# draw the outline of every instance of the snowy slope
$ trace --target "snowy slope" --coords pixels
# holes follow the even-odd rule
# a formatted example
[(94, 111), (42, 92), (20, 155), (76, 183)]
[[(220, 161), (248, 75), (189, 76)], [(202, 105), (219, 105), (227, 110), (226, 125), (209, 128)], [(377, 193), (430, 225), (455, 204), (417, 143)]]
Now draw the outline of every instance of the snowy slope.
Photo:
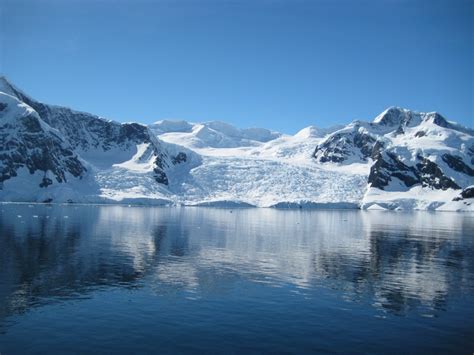
[(316, 146), (326, 134), (340, 127), (327, 130), (320, 130), (315, 127), (307, 127), (293, 136), (282, 134), (259, 128), (239, 129), (222, 122), (210, 122), (199, 124), (182, 121), (167, 121), (158, 122), (150, 126), (160, 139), (168, 143), (181, 144), (199, 154), (202, 158), (201, 164), (190, 171), (184, 180), (177, 184), (170, 184), (170, 190), (175, 196), (178, 203), (190, 205), (211, 205), (215, 206), (248, 205), (263, 207), (276, 206), (280, 207), (317, 206), (345, 208), (357, 208), (365, 190), (367, 169), (359, 169), (354, 172), (344, 168), (326, 169), (313, 163), (311, 156)]
[(190, 148), (203, 148), (207, 147), (220, 148), (229, 148), (247, 146), (255, 146), (262, 142), (267, 142), (281, 136), (280, 133), (261, 128), (255, 128), (239, 129), (224, 122), (214, 121), (202, 123), (192, 123), (184, 121), (179, 121), (163, 120), (155, 123), (149, 126), (152, 131), (156, 134), (171, 141), (178, 141), (182, 144)]
[(69, 143), (63, 139), (60, 133), (41, 120), (38, 114), (31, 107), (12, 96), (0, 92), (0, 188), (3, 192), (1, 196), (3, 200), (30, 200), (31, 186), (36, 186), (38, 190), (47, 190), (48, 186), (82, 179), (86, 174), (87, 170), (73, 150)]
[(10, 201), (167, 204), (218, 206), (233, 206), (392, 209), (419, 209), (461, 211), (474, 211), (474, 130), (448, 121), (436, 113), (419, 113), (395, 107), (386, 110), (371, 122), (355, 121), (346, 126), (339, 126), (323, 129), (312, 126), (304, 128), (295, 135), (288, 135), (261, 128), (240, 129), (219, 121), (199, 123), (165, 120), (146, 126), (136, 123), (120, 123), (67, 108), (40, 103), (18, 90), (4, 78), (0, 78), (0, 201)]
[[(123, 124), (67, 108), (39, 103), (17, 89), (4, 78), (0, 78), (0, 98), (6, 107), (0, 113), (0, 121), (9, 123), (1, 126), (2, 188), (0, 194), (0, 200), (7, 201), (104, 202), (148, 201), (154, 203), (169, 202), (167, 186), (170, 182), (170, 177), (184, 173), (199, 162), (199, 157), (188, 149), (161, 142), (146, 126), (136, 123), (127, 123)], [(57, 141), (56, 145), (61, 145), (61, 149), (52, 147), (50, 138), (42, 135), (32, 143), (30, 138), (35, 126), (25, 133), (17, 127), (25, 126), (25, 118), (33, 121)], [(49, 165), (35, 163), (34, 168), (30, 167), (29, 161), (38, 162), (36, 144), (44, 145), (41, 151)], [(10, 150), (14, 156), (21, 155), (23, 160), (16, 159), (14, 166), (4, 157)], [(80, 182), (67, 177), (66, 172), (80, 178)], [(23, 146), (30, 147), (30, 151), (20, 148)], [(48, 185), (41, 183), (47, 178)], [(19, 142), (12, 147), (12, 141)], [(36, 182), (41, 177), (41, 182)], [(56, 178), (52, 179), (52, 173)]]
[(474, 183), (474, 131), (470, 129), (448, 121), (437, 113), (419, 113), (396, 107), (392, 107), (383, 112), (371, 122), (356, 121), (330, 135), (318, 144), (313, 156), (317, 162), (323, 165), (340, 165), (351, 166), (362, 163), (370, 167), (367, 190), (360, 206), (366, 209), (442, 209), (449, 201), (450, 209), (472, 210), (472, 206), (465, 202), (456, 204), (451, 202), (461, 191)]
[(161, 140), (186, 146), (202, 155), (202, 164), (191, 170), (186, 181), (179, 186), (170, 186), (180, 203), (215, 205), (242, 203), (259, 206), (298, 207), (360, 207), (366, 209), (388, 209), (473, 210), (469, 200), (453, 201), (463, 189), (474, 183), (473, 157), (474, 149), (472, 130), (447, 121), (437, 113), (419, 113), (394, 107), (386, 110), (370, 122), (356, 121), (344, 127), (335, 127), (324, 130), (311, 126), (303, 129), (293, 136), (282, 134), (268, 141), (253, 140), (242, 142), (240, 137), (234, 132), (238, 130), (226, 124), (227, 130), (220, 130), (220, 147), (213, 139), (202, 140), (197, 133), (205, 124), (195, 124), (183, 121), (163, 121), (166, 128), (155, 131)]
[(292, 163), (283, 159), (260, 158), (251, 156), (231, 156), (203, 155), (202, 164), (191, 170), (187, 179), (178, 186), (170, 185), (170, 189), (179, 197), (178, 202), (190, 205), (225, 205), (242, 203), (262, 207), (278, 206), (285, 207), (307, 206), (319, 204), (329, 207), (349, 207), (356, 208), (363, 195), (366, 184), (366, 177), (361, 174), (355, 174), (325, 170), (313, 164)]

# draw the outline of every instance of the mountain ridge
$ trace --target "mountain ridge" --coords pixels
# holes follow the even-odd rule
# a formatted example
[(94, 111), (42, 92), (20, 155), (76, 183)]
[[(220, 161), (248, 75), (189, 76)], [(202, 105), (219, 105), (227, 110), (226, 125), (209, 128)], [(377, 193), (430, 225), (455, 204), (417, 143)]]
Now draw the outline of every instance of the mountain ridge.
[(1, 76), (0, 81), (0, 201), (114, 203), (164, 204), (218, 206), (236, 206), (389, 209), (473, 210), (470, 194), (474, 181), (474, 130), (447, 120), (437, 112), (421, 113), (397, 107), (389, 107), (371, 121), (356, 120), (346, 125), (327, 128), (305, 127), (293, 136), (262, 128), (238, 128), (221, 121), (197, 123), (183, 121), (163, 120), (147, 126), (139, 123), (122, 123), (60, 106), (45, 104), (32, 99)]

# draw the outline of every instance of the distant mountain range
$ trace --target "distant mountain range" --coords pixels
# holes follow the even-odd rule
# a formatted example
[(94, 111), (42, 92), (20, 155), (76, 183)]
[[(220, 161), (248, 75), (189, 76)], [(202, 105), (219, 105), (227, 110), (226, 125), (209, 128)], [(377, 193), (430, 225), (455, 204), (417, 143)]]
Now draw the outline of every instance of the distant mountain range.
[(0, 80), (0, 201), (71, 203), (123, 203), (128, 204), (280, 207), (299, 208), (356, 208), (369, 209), (474, 211), (474, 130), (447, 120), (438, 113), (420, 113), (396, 107), (389, 108), (371, 122), (355, 121), (347, 125), (328, 128), (307, 127), (292, 136), (261, 128), (239, 129), (223, 122), (192, 123), (185, 121), (160, 121), (148, 126), (137, 123), (120, 123), (67, 108), (40, 103), (22, 92), (2, 76)]

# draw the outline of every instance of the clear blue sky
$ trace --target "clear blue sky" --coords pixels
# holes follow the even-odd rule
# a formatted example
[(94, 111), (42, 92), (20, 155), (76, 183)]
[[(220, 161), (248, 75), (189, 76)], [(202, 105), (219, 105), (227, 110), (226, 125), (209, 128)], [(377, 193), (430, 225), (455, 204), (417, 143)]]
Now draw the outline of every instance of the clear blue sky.
[(0, 28), (1, 42), (0, 71), (14, 83), (32, 96), (47, 103), (61, 104), (121, 121), (137, 121), (148, 123), (165, 118), (178, 118), (193, 121), (222, 120), (241, 127), (260, 126), (291, 133), (311, 124), (323, 127), (356, 119), (371, 119), (387, 107), (395, 105), (422, 111), (439, 111), (448, 118), (472, 127), (474, 119), (473, 105), (474, 57), (474, 0), (319, 0), (311, 1), (289, 0), (28, 0), (1, 0)]

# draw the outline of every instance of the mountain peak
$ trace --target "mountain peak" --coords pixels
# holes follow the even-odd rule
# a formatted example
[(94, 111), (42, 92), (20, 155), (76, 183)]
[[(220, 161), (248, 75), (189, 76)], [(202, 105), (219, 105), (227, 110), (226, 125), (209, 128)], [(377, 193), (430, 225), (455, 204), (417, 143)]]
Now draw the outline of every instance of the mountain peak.
[(22, 101), (24, 101), (25, 98), (29, 98), (24, 92), (19, 89), (9, 81), (4, 75), (0, 76), (0, 92), (2, 92), (11, 96), (13, 96), (18, 99)]
[(291, 204), (295, 206), (327, 205), (371, 208), (374, 204), (391, 209), (434, 208), (472, 210), (474, 206), (462, 201), (453, 205), (452, 199), (460, 193), (456, 190), (474, 185), (474, 132), (444, 118), (435, 112), (422, 113), (397, 107), (389, 107), (372, 122), (356, 121), (344, 127), (319, 128), (310, 126), (291, 136), (262, 128), (240, 128), (218, 121), (199, 123), (165, 119), (147, 127), (136, 123), (126, 124), (105, 120), (97, 116), (39, 102), (25, 95), (4, 77), (0, 79), (0, 129), (2, 134), (0, 150), (0, 201), (105, 202), (196, 205), (231, 202), (265, 207)]
[(406, 109), (400, 107), (392, 106), (387, 109), (377, 116), (373, 121), (373, 123), (389, 127), (398, 127), (406, 125), (415, 125), (421, 123), (421, 121), (428, 121), (438, 126), (445, 128), (452, 128), (456, 129), (455, 125), (450, 124), (440, 113), (436, 112), (430, 112), (426, 113), (414, 111)]
[(320, 135), (320, 133), (317, 127), (313, 125), (311, 125), (304, 128), (297, 132), (294, 136), (300, 138), (304, 138), (319, 137)]
[(0, 76), (0, 91), (7, 94), (14, 96), (15, 96), (14, 89), (13, 85), (11, 84), (5, 76)]
[(399, 125), (403, 122), (408, 120), (412, 113), (410, 110), (395, 106), (391, 106), (384, 111), (376, 117), (373, 121), (373, 123), (389, 126), (395, 126)]
[(442, 115), (437, 112), (432, 112), (427, 114), (427, 118), (432, 120), (433, 123), (441, 127), (448, 128), (450, 128), (450, 124), (448, 122)]
[(194, 124), (184, 120), (170, 119), (164, 119), (156, 122), (150, 125), (150, 128), (156, 131), (161, 133), (176, 132), (191, 132)]

